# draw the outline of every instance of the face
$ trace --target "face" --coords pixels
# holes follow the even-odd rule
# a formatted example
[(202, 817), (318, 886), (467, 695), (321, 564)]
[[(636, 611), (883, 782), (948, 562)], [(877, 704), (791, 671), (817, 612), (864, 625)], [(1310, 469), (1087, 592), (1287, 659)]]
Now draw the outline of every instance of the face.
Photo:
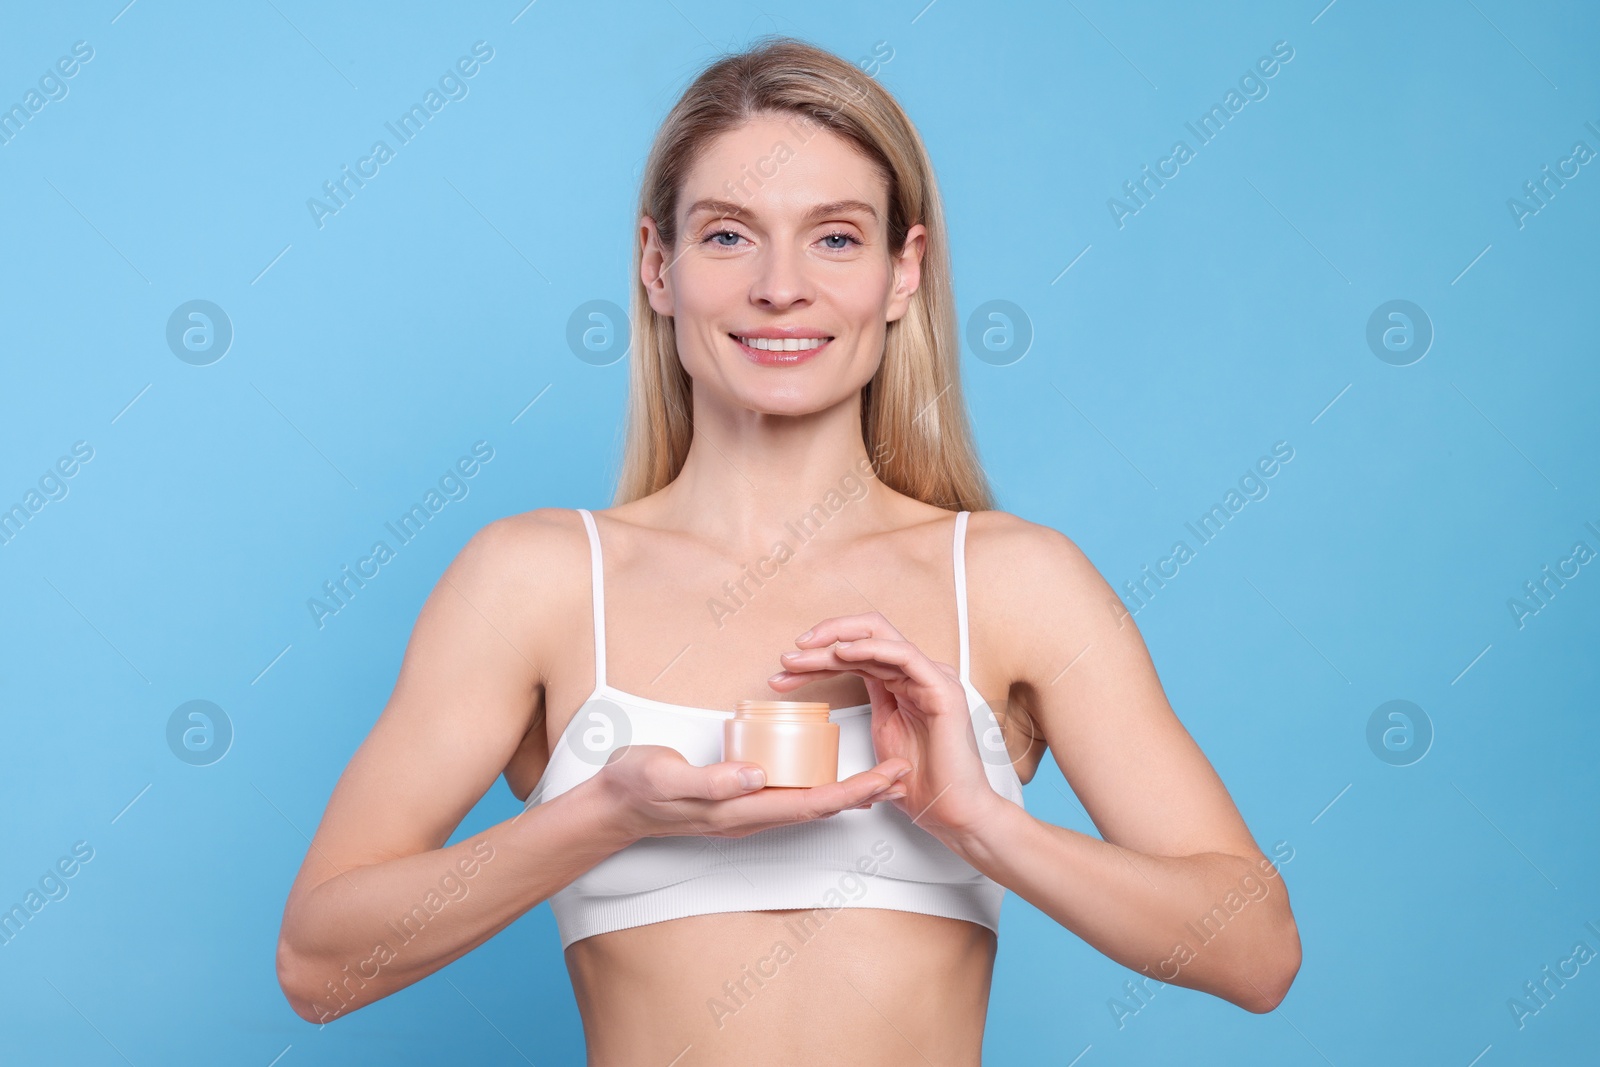
[(641, 219), (641, 237), (645, 242), (642, 275), (653, 309), (673, 318), (680, 361), (695, 383), (697, 399), (708, 393), (755, 412), (804, 415), (852, 399), (872, 377), (882, 359), (887, 323), (903, 317), (919, 282), (925, 227), (913, 226), (899, 255), (889, 248), (887, 185), (874, 166), (843, 138), (793, 116), (760, 116), (710, 142), (686, 177), (679, 197), (676, 247), (664, 248), (653, 219)]

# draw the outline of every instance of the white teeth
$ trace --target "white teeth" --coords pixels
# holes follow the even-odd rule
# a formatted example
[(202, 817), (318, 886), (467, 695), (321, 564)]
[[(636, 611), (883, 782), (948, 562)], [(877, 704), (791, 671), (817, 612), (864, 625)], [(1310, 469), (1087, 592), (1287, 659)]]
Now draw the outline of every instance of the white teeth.
[(818, 348), (828, 339), (824, 338), (765, 338), (739, 337), (740, 342), (756, 350), (777, 351), (806, 351)]

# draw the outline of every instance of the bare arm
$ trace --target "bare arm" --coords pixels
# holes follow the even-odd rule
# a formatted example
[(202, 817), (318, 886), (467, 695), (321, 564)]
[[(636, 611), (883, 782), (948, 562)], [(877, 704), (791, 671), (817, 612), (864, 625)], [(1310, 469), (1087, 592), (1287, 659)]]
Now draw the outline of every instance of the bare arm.
[[(420, 980), (474, 948), (630, 841), (592, 799), (586, 784), (455, 845), (351, 868), (298, 891), (288, 907), (278, 952), (279, 982), (296, 1013), (309, 1021), (324, 1023)], [(325, 860), (314, 866), (331, 870)]]
[(540, 574), (583, 572), (587, 546), (547, 510), (494, 522), (479, 532), (450, 565), (419, 614), (392, 697), (337, 785), (287, 900), (277, 951), (279, 983), (297, 1015), (324, 1023), (410, 985), (468, 952), (605, 858), (641, 837), (699, 833), (734, 837), (903, 794), (894, 789), (894, 760), (829, 786), (787, 790), (745, 786), (737, 776), (746, 763), (722, 762), (698, 768), (661, 745), (624, 747), (592, 778), (472, 837), (443, 848), (461, 820), (505, 768), (530, 728), (543, 681), (536, 650), (555, 646), (539, 632), (563, 628), (560, 593)]
[(629, 841), (584, 788), (574, 790), (447, 848), (441, 846), (503, 770), (532, 723), (543, 677), (534, 662), (538, 612), (514, 606), (520, 598), (551, 597), (537, 571), (550, 569), (539, 542), (559, 546), (560, 530), (537, 512), (485, 526), (452, 562), (421, 610), (390, 701), (337, 785), (287, 901), (278, 948), (279, 982), (298, 1015), (323, 1022), (403, 988), (467, 952)]
[(1257, 1013), (1272, 1010), (1284, 996), (1299, 966), (1301, 946), (1281, 877), (1257, 848), (1218, 776), (1172, 712), (1134, 623), (1087, 559), (1062, 535), (1008, 515), (981, 513), (969, 558), (977, 628), (993, 636), (996, 659), (1010, 659), (1009, 676), (1018, 680), (1003, 718), (1008, 751), (994, 755), (1019, 760), (1044, 739), (1104, 840), (1043, 822), (993, 791), (975, 747), (966, 698), (955, 667), (932, 661), (878, 612), (822, 620), (782, 658), (786, 669), (770, 683), (781, 691), (842, 670), (862, 675), (874, 703), (873, 744), (912, 763), (899, 807), (979, 870), (1026, 899), (1110, 958), (1163, 981), (1207, 991)]
[[(1261, 854), (1219, 776), (1170, 708), (1138, 628), (1110, 587), (1078, 548), (1054, 530), (998, 515), (986, 526), (977, 589), (1009, 591), (985, 613), (1005, 630), (1018, 654), (1011, 704), (1017, 725), (1032, 719), (1032, 733), (1043, 738), (1104, 840), (1041, 821), (995, 795), (986, 815), (947, 842), (981, 871), (1013, 890), (1112, 959), (1159, 980), (1208, 992), (1254, 1012), (1269, 1012), (1284, 998), (1300, 966), (1300, 943), (1285, 884), (1274, 863)], [(1006, 571), (1026, 574), (1026, 581), (1006, 580)], [(1026, 739), (1013, 739), (1019, 755)]]

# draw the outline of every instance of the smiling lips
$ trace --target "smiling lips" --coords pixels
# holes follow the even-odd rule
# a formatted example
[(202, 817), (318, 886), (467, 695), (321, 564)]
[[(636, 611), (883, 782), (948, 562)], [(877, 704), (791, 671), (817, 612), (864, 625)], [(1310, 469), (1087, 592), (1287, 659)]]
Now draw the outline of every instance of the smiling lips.
[(729, 334), (749, 359), (761, 365), (776, 366), (790, 366), (806, 361), (822, 349), (832, 340), (831, 336), (807, 328), (769, 328), (747, 334)]

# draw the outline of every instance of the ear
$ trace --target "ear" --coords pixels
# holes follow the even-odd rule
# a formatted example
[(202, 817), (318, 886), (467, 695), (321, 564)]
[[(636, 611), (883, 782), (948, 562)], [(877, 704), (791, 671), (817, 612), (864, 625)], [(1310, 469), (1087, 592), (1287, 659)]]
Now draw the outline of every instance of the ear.
[(893, 258), (894, 282), (886, 312), (886, 321), (892, 322), (902, 318), (908, 310), (912, 296), (920, 286), (922, 258), (925, 250), (927, 232), (925, 226), (919, 223), (908, 230), (902, 251)]
[(668, 261), (659, 231), (654, 220), (648, 216), (641, 216), (639, 236), (642, 245), (641, 266), (641, 278), (650, 306), (658, 313), (671, 318), (674, 311), (674, 304), (669, 273), (666, 268)]

